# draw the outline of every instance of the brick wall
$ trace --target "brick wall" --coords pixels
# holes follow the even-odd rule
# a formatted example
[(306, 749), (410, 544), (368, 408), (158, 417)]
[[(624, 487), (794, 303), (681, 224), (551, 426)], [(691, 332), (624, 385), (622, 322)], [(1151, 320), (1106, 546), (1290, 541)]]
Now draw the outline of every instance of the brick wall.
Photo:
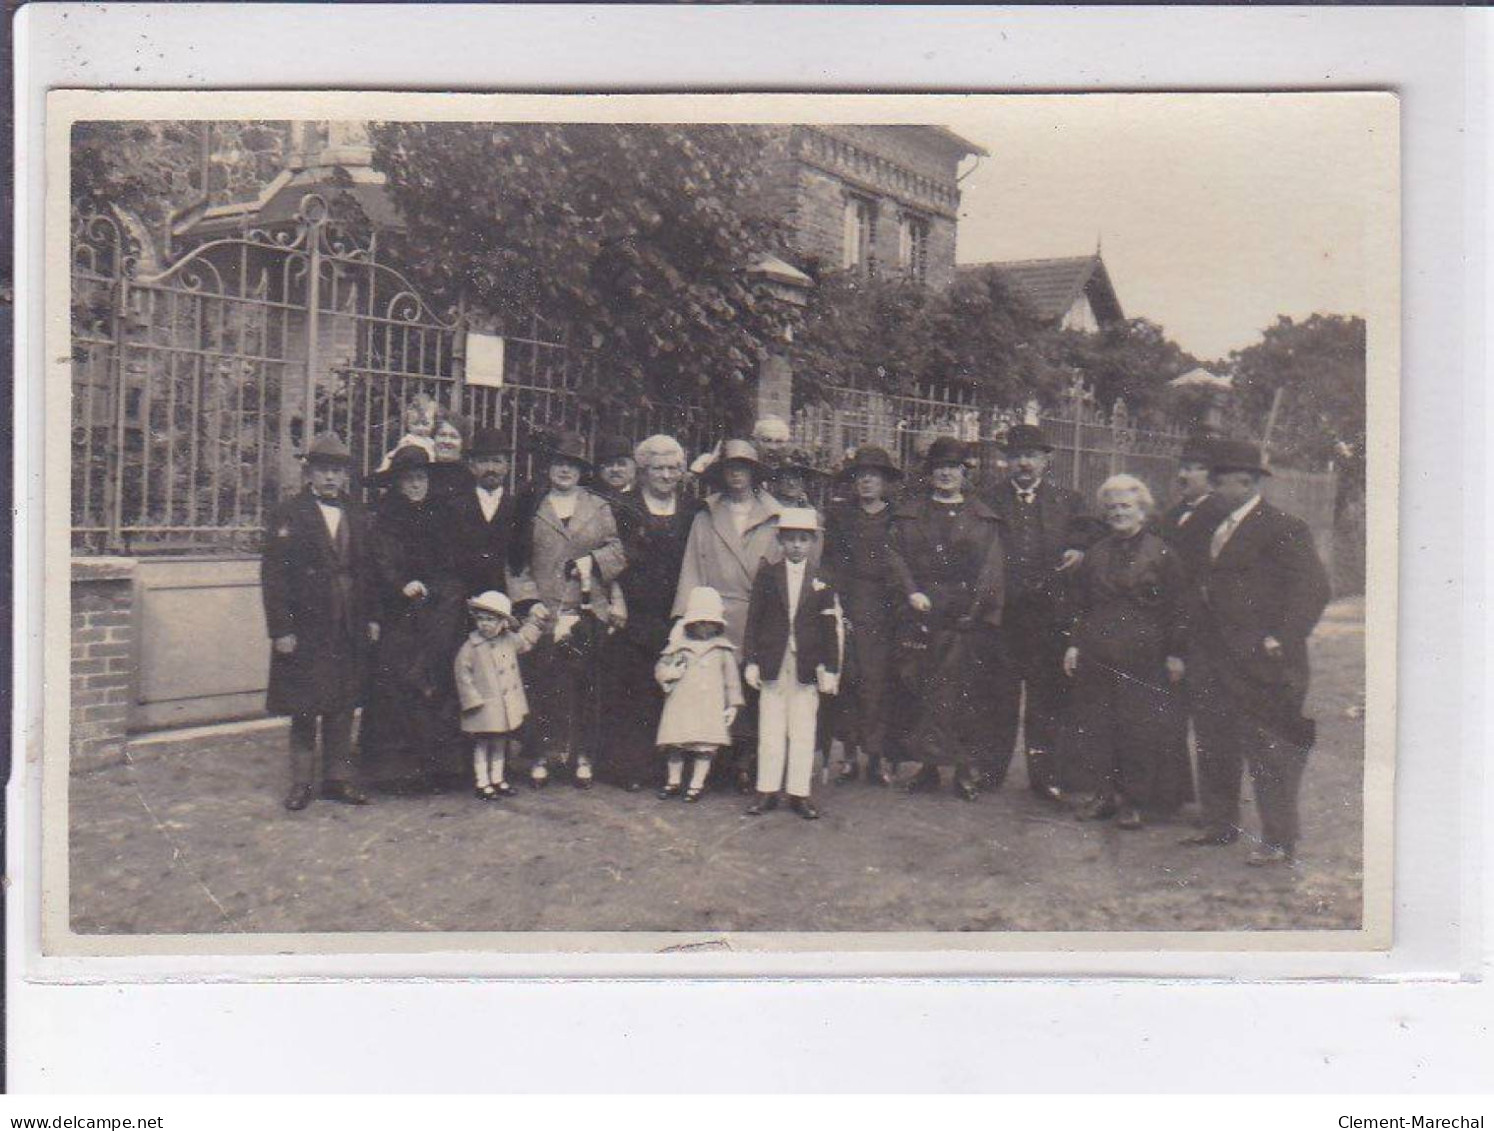
[(954, 277), (958, 158), (942, 141), (925, 137), (925, 131), (900, 127), (839, 126), (807, 132), (801, 126), (793, 144), (797, 159), (784, 152), (775, 153), (775, 184), (792, 183), (797, 189), (792, 207), (780, 211), (791, 222), (795, 250), (803, 260), (816, 259), (833, 270), (841, 267), (845, 234), (845, 205), (849, 193), (861, 195), (875, 202), (877, 214), (872, 250), (881, 276), (890, 277), (899, 269), (900, 219), (905, 208), (931, 224), (926, 282), (943, 287)]
[(72, 768), (76, 771), (105, 765), (122, 757), (134, 671), (134, 622), (135, 562), (126, 558), (77, 558), (72, 563), (71, 610), (70, 743)]

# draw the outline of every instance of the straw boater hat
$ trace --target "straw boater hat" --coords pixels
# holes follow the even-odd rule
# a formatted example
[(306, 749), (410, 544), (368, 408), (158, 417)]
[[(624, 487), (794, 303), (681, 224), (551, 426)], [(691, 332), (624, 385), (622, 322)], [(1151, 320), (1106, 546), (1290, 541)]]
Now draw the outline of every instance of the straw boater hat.
[(779, 512), (777, 528), (779, 532), (794, 530), (815, 533), (819, 531), (818, 514), (813, 508), (786, 507)]
[(691, 590), (681, 624), (688, 625), (694, 623), (713, 623), (724, 626), (726, 622), (724, 603), (718, 591), (710, 586), (697, 586)]
[(351, 464), (353, 458), (350, 451), (339, 435), (335, 433), (323, 433), (316, 436), (303, 455), (304, 462), (309, 465), (320, 464), (346, 465)]
[(1008, 452), (1037, 450), (1051, 453), (1055, 449), (1039, 426), (1027, 424), (1018, 424), (1010, 427), (1001, 447)]
[(853, 478), (861, 471), (878, 471), (890, 480), (901, 479), (903, 474), (886, 450), (874, 445), (864, 445), (856, 449), (851, 459), (843, 468), (841, 474), (845, 478)]
[(1265, 465), (1260, 446), (1247, 441), (1221, 439), (1213, 443), (1209, 460), (1211, 472), (1248, 471), (1259, 475), (1270, 476), (1272, 471)]
[(941, 464), (964, 464), (967, 448), (964, 442), (953, 436), (942, 435), (935, 438), (929, 447), (925, 457), (925, 466), (931, 469)]

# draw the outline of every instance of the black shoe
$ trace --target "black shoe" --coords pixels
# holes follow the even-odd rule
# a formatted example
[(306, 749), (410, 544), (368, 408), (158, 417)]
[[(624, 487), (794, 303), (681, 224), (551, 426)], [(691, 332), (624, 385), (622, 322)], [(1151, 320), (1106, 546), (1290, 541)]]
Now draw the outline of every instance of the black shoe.
[(348, 782), (326, 782), (322, 788), (321, 795), (323, 799), (358, 806), (368, 805), (370, 801), (369, 797), (354, 785)]
[(955, 793), (965, 801), (973, 802), (977, 800), (980, 792), (976, 782), (968, 779), (960, 779), (955, 782)]
[(623, 786), (623, 791), (629, 793), (637, 793), (642, 791), (643, 786), (640, 782), (632, 781)]
[(745, 811), (746, 815), (753, 816), (760, 816), (767, 812), (774, 810), (778, 807), (778, 795), (771, 793), (759, 793), (754, 801)]
[(1142, 815), (1138, 808), (1134, 806), (1129, 806), (1121, 811), (1115, 823), (1117, 828), (1130, 831), (1143, 829), (1145, 825)]
[(755, 785), (752, 774), (745, 770), (740, 770), (737, 776), (736, 787), (738, 794), (747, 794), (755, 792)]
[(1292, 846), (1282, 846), (1262, 845), (1250, 853), (1246, 861), (1247, 866), (1258, 867), (1292, 866), (1295, 862)]
[(695, 787), (692, 786), (685, 789), (682, 800), (686, 803), (697, 803), (705, 791), (705, 786)]
[(805, 820), (815, 820), (820, 818), (820, 812), (809, 798), (791, 797), (789, 801), (790, 808)]
[(1217, 828), (1211, 829), (1207, 828), (1198, 833), (1184, 838), (1179, 841), (1180, 845), (1193, 847), (1206, 846), (1226, 846), (1235, 842), (1240, 834), (1238, 829), (1228, 828)]
[(285, 809), (292, 811), (300, 811), (305, 809), (311, 802), (313, 795), (312, 787), (304, 785), (299, 785), (292, 788), (284, 801)]
[(529, 783), (532, 789), (539, 790), (546, 788), (548, 786), (550, 779), (548, 772), (537, 775), (532, 772), (529, 778)]
[[(860, 776), (860, 766), (853, 758), (839, 764), (834, 784), (840, 785), (852, 783), (858, 780)], [(868, 773), (869, 781), (871, 776), (869, 768)]]
[(678, 797), (681, 795), (683, 788), (682, 784), (678, 783), (666, 784), (657, 791), (657, 797), (661, 800), (666, 800)]
[(1094, 798), (1082, 806), (1077, 815), (1080, 821), (1092, 821), (1107, 820), (1116, 816), (1117, 810), (1117, 803), (1113, 797), (1102, 795)]
[(486, 802), (493, 802), (499, 800), (499, 792), (491, 785), (482, 785), (474, 788), (474, 795), (478, 800)]
[(937, 767), (931, 766), (925, 766), (909, 782), (906, 788), (908, 792), (914, 793), (932, 790), (938, 788), (940, 780)]
[(504, 798), (516, 796), (517, 790), (510, 783), (503, 781), (501, 782), (493, 783), (492, 788), (496, 796)]

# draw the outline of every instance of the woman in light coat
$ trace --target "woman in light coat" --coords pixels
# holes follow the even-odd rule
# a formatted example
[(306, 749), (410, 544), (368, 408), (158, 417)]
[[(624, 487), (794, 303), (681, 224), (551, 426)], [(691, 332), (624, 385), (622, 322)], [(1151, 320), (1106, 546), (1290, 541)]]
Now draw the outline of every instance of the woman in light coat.
[[(712, 587), (723, 600), (727, 638), (736, 650), (742, 646), (753, 583), (760, 567), (782, 558), (776, 532), (781, 505), (760, 485), (766, 472), (751, 442), (730, 439), (721, 447), (720, 474), (724, 489), (709, 496), (692, 523), (675, 596), (673, 615), (679, 617), (685, 612), (691, 592), (698, 587)], [(737, 715), (733, 747), (738, 789), (750, 792), (753, 784), (752, 760), (756, 745), (756, 696), (750, 693), (748, 707)]]
[(509, 591), (516, 607), (532, 601), (547, 631), (530, 655), (527, 679), (531, 692), (532, 736), (536, 757), (530, 781), (537, 789), (548, 782), (550, 762), (572, 765), (577, 788), (589, 788), (593, 781), (592, 764), (599, 723), (598, 670), (601, 644), (608, 632), (626, 622), (626, 605), (614, 581), (627, 565), (613, 513), (603, 498), (581, 486), (582, 476), (593, 470), (580, 435), (568, 432), (558, 437), (549, 454), (548, 489), (538, 496), (531, 514), (521, 527), (509, 578)]

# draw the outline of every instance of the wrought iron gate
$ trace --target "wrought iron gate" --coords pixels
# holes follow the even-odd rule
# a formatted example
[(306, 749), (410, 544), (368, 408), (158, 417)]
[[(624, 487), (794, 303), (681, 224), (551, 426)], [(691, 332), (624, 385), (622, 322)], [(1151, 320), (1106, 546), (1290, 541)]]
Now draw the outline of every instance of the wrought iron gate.
[[(376, 238), (357, 238), (331, 214), (326, 199), (310, 193), (292, 224), (279, 228), (251, 229), (207, 240), (157, 271), (120, 216), (82, 216), (74, 226), (72, 266), (74, 550), (81, 552), (145, 553), (255, 550), (268, 509), (300, 483), (295, 455), (301, 448), (309, 403), (315, 431), (334, 429), (346, 439), (365, 473), (402, 434), (406, 406), (421, 393), (481, 426), (502, 428), (511, 437), (516, 475), (528, 472), (528, 446), (538, 433), (560, 427), (595, 433), (598, 414), (582, 390), (598, 381), (599, 355), (566, 342), (564, 334), (536, 318), (518, 334), (505, 335), (504, 377), (500, 387), (468, 387), (464, 380), (465, 320), (459, 312), (436, 312), (403, 273), (378, 259)], [(690, 445), (704, 440), (705, 418), (697, 409), (660, 404), (608, 424), (637, 436), (666, 429)]]

